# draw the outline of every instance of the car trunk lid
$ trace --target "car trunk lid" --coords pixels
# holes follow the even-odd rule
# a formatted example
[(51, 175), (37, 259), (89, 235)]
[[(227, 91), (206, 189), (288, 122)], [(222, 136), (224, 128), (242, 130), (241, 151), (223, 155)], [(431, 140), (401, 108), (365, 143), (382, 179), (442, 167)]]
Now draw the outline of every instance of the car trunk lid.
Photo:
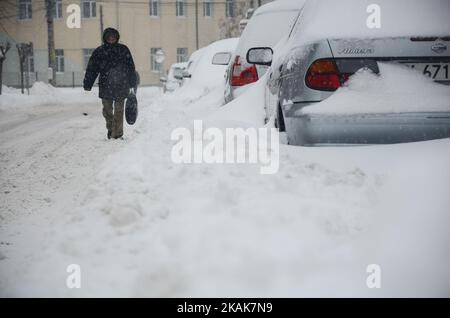
[(362, 68), (366, 67), (377, 73), (379, 72), (377, 62), (382, 61), (389, 61), (402, 63), (421, 72), (439, 82), (446, 84), (450, 84), (450, 37), (402, 37), (400, 38), (364, 39), (329, 39), (328, 41), (333, 56), (336, 60), (339, 70), (343, 73), (347, 73), (351, 74)]

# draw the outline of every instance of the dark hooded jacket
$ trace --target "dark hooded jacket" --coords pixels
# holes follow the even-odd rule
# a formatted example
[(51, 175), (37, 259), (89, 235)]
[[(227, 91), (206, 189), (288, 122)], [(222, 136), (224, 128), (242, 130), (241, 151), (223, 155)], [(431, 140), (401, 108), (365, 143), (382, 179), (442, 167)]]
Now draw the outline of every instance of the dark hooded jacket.
[[(130, 51), (127, 46), (119, 43), (118, 42), (120, 36), (118, 31), (112, 28), (106, 28), (103, 34), (103, 44), (99, 47), (95, 49), (90, 58), (86, 71), (83, 85), (85, 90), (91, 90), (98, 75), (99, 77), (99, 97), (103, 99), (111, 99), (126, 98), (129, 93), (129, 89), (136, 87), (136, 74), (134, 62)], [(112, 34), (116, 35), (117, 41), (114, 45), (106, 42), (107, 37)]]

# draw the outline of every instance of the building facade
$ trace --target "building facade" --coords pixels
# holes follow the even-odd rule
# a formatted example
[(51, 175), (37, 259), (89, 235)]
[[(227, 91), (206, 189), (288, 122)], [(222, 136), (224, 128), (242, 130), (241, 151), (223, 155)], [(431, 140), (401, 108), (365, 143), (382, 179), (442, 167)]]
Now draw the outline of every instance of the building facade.
[[(239, 21), (244, 18), (249, 8), (253, 8), (270, 1), (246, 0), (71, 0), (53, 0), (54, 32), (56, 63), (56, 86), (81, 86), (86, 65), (93, 50), (101, 44), (101, 30), (111, 26), (119, 30), (121, 37), (120, 41), (128, 46), (132, 52), (142, 85), (157, 85), (161, 75), (165, 74), (172, 63), (186, 61), (195, 50), (217, 40), (239, 35)], [(26, 64), (31, 84), (36, 80), (47, 81), (48, 75), (48, 48), (47, 44), (48, 32), (46, 13), (46, 0), (0, 0), (0, 43), (10, 42), (11, 46), (3, 66), (3, 84), (17, 87), (20, 83), (19, 58), (16, 47), (17, 43), (33, 42), (33, 53)], [(166, 57), (163, 63), (158, 64), (154, 56), (159, 49), (163, 50)], [(80, 23), (79, 28), (74, 26), (78, 16)]]

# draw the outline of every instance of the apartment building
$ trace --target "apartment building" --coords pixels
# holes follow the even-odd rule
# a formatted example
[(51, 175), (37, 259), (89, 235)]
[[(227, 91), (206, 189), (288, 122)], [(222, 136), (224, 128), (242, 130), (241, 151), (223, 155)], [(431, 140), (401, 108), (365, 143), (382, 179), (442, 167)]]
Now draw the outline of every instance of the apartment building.
[[(54, 0), (54, 33), (56, 64), (56, 85), (61, 86), (81, 85), (86, 65), (93, 50), (101, 44), (101, 30), (110, 27), (117, 28), (121, 35), (120, 41), (128, 46), (132, 52), (143, 85), (155, 85), (159, 83), (160, 75), (166, 73), (171, 64), (187, 60), (191, 53), (197, 49), (217, 40), (232, 36), (239, 36), (239, 22), (245, 15), (249, 8), (253, 8), (270, 1), (245, 0), (61, 0)], [(19, 61), (16, 44), (33, 42), (33, 53), (29, 59), (27, 67), (30, 81), (48, 81), (48, 59), (46, 5), (47, 0), (0, 0), (0, 43), (10, 42), (12, 46), (8, 53), (3, 66), (3, 83), (7, 85), (18, 86), (20, 82)], [(163, 50), (166, 57), (163, 63), (158, 64), (154, 56), (159, 49)], [(79, 11), (80, 27), (72, 28), (71, 22)]]

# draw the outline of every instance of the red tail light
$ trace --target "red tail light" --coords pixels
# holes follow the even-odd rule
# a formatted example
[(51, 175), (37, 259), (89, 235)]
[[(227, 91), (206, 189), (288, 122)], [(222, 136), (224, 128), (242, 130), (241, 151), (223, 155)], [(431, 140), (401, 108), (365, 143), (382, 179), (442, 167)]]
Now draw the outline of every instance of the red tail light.
[(257, 70), (255, 65), (251, 64), (247, 64), (241, 63), (241, 59), (240, 56), (236, 56), (235, 60), (232, 66), (232, 70), (231, 83), (232, 86), (243, 86), (258, 81), (258, 75)]
[(307, 73), (306, 78), (306, 84), (309, 88), (317, 90), (328, 91), (335, 91), (349, 78), (350, 74), (341, 74), (334, 60), (322, 59), (314, 62), (310, 67)]

